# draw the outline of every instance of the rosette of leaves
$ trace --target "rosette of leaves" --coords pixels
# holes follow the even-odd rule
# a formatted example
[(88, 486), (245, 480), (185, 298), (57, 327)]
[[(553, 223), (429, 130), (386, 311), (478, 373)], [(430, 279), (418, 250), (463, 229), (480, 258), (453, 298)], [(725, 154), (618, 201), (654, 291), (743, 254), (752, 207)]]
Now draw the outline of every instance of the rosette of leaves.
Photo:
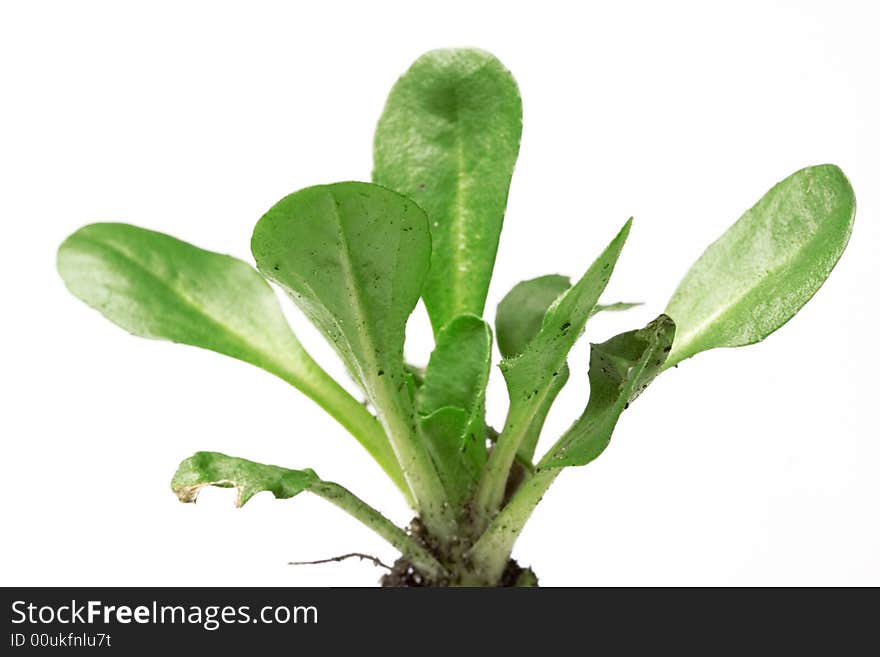
[[(321, 479), (314, 471), (266, 465), (214, 452), (200, 452), (182, 462), (171, 485), (181, 500), (191, 502), (203, 486), (235, 487), (239, 506), (264, 490), (283, 500), (307, 491), (334, 503), (387, 539), (402, 555), (396, 567), (428, 585), (534, 585), (534, 575), (511, 562), (513, 544), (547, 488), (564, 469), (589, 463), (607, 447), (620, 416), (663, 371), (705, 350), (758, 343), (786, 323), (821, 287), (847, 245), (854, 216), (854, 194), (842, 171), (833, 165), (808, 166), (778, 183), (701, 255), (687, 273), (662, 314), (647, 325), (591, 344), (589, 363), (590, 393), (583, 412), (543, 455), (535, 455), (546, 415), (569, 376), (568, 354), (596, 311), (626, 309), (630, 304), (599, 304), (632, 227), (628, 220), (577, 280), (553, 274), (518, 283), (499, 304), (493, 326), (510, 401), (505, 424), (496, 431), (485, 422), (485, 391), (492, 361), (493, 331), (483, 315), (521, 133), (521, 102), (515, 80), (496, 58), (482, 50), (436, 50), (421, 56), (393, 87), (375, 133), (373, 182), (343, 182), (306, 188), (281, 199), (256, 223), (251, 244), (256, 267), (155, 232), (122, 223), (91, 224), (70, 235), (59, 248), (57, 266), (70, 292), (132, 334), (206, 348), (258, 366), (301, 391), (345, 427), (398, 487), (419, 519), (409, 530), (398, 526), (341, 485)], [(356, 399), (309, 356), (284, 319), (272, 285), (290, 297), (331, 343), (364, 396)], [(436, 344), (423, 372), (403, 361), (406, 322), (420, 297), (428, 310)]]

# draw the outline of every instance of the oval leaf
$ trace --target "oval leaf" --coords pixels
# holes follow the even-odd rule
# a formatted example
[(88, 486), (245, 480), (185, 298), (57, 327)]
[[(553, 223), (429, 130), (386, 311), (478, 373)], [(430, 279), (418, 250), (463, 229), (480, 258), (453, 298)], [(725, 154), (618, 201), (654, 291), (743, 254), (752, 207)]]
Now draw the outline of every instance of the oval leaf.
[(493, 55), (473, 48), (431, 51), (418, 59), (393, 87), (377, 127), (374, 144), (374, 181), (411, 197), (429, 214), (433, 244), (432, 268), (422, 295), (436, 333), (456, 316), (467, 313), (482, 315), (496, 254), (512, 173), (518, 152), (522, 125), (521, 99), (513, 77)]
[(699, 352), (718, 347), (735, 347), (759, 342), (786, 323), (820, 288), (844, 251), (852, 229), (855, 207), (853, 190), (842, 171), (834, 165), (821, 165), (802, 169), (776, 185), (720, 238), (709, 247), (691, 268), (673, 295), (666, 310), (677, 324), (677, 337), (666, 366), (671, 366)]
[(70, 292), (113, 322), (137, 336), (168, 340), (208, 349), (251, 363), (278, 376), (308, 395), (350, 431), (401, 489), (405, 490), (402, 472), (386, 436), (377, 421), (306, 353), (286, 322), (277, 299), (267, 282), (253, 267), (237, 259), (207, 251), (167, 235), (125, 224), (105, 223), (86, 226), (69, 236), (58, 250), (57, 267)]
[(164, 234), (121, 223), (104, 223), (85, 226), (68, 237), (58, 249), (57, 267), (69, 290), (80, 299), (129, 332), (142, 337), (164, 339), (209, 349), (259, 366), (285, 379), (302, 378), (310, 361), (284, 319), (276, 297), (267, 283), (251, 266), (232, 257), (210, 252)]
[(311, 187), (287, 196), (269, 210), (256, 225), (252, 240), (252, 250), (259, 269), (266, 277), (281, 286), (323, 332), (342, 357), (351, 372), (373, 399), (382, 388), (404, 386), (403, 344), (406, 322), (416, 303), (430, 262), (430, 238), (425, 214), (415, 203), (400, 194), (369, 183), (348, 182)]

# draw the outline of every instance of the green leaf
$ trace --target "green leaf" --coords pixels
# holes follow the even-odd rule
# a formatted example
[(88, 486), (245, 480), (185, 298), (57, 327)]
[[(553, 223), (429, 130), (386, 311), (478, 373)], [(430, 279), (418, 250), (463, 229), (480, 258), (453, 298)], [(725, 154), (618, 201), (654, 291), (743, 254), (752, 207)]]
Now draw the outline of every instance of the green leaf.
[(521, 99), (513, 77), (494, 56), (482, 51), (471, 49), (434, 50), (420, 57), (393, 87), (377, 127), (374, 144), (374, 181), (409, 196), (425, 209), (430, 219), (433, 242), (432, 266), (423, 295), (435, 334), (457, 315), (466, 314), (482, 315), (496, 254), (510, 182), (519, 147), (522, 124)]
[[(521, 282), (511, 289), (498, 306), (495, 321), (499, 349), (504, 358), (512, 358), (522, 353), (530, 341), (540, 332), (546, 312), (560, 296), (571, 287), (569, 277), (558, 275), (546, 275)], [(546, 396), (536, 413), (527, 434), (523, 439), (519, 451), (520, 458), (527, 462), (531, 462), (546, 418), (558, 394), (567, 382), (569, 375), (568, 365), (564, 364), (554, 378)], [(617, 303), (608, 305), (595, 305), (589, 316), (604, 311), (622, 311), (640, 304), (634, 303)]]
[(292, 470), (272, 465), (267, 465), (229, 456), (215, 452), (199, 452), (181, 463), (172, 480), (172, 489), (182, 502), (195, 502), (199, 491), (206, 486), (233, 488), (237, 490), (236, 506), (241, 507), (259, 492), (269, 491), (278, 499), (290, 498), (307, 489), (319, 479), (313, 470)]
[(58, 251), (58, 269), (69, 290), (80, 299), (129, 332), (142, 337), (164, 339), (210, 349), (259, 366), (283, 378), (307, 378), (312, 366), (283, 316), (275, 295), (264, 279), (249, 265), (232, 257), (206, 251), (172, 237), (126, 224), (102, 223), (83, 227), (65, 240)]
[(281, 286), (323, 332), (340, 354), (352, 374), (374, 401), (381, 400), (384, 389), (400, 387), (404, 381), (403, 347), (406, 322), (416, 303), (429, 266), (430, 242), (426, 217), (417, 205), (402, 195), (367, 183), (348, 182), (307, 188), (285, 197), (268, 211), (255, 226), (252, 241), (252, 250), (259, 269), (267, 278)]
[(502, 360), (500, 367), (507, 383), (510, 405), (504, 429), (489, 458), (477, 494), (477, 511), (484, 520), (493, 517), (501, 505), (509, 471), (515, 457), (527, 436), (534, 436), (533, 421), (546, 411), (548, 399), (559, 390), (557, 381), (563, 373), (569, 351), (582, 332), (609, 280), (631, 227), (631, 218), (578, 282), (562, 295), (546, 312), (540, 331), (527, 345), (522, 354)]
[(491, 362), (492, 335), (489, 326), (480, 318), (473, 315), (461, 315), (445, 326), (438, 335), (436, 346), (431, 356), (418, 397), (418, 410), (422, 418), (420, 424), (427, 445), (451, 500), (458, 503), (468, 495), (486, 459), (486, 448), (484, 416), (485, 389), (488, 381)]
[(545, 397), (534, 413), (528, 429), (522, 439), (518, 452), (518, 457), (527, 463), (532, 462), (546, 419), (558, 395), (569, 380), (570, 373), (569, 366), (565, 362), (552, 381)]
[(601, 344), (592, 344), (590, 360), (590, 398), (585, 412), (557, 442), (539, 463), (535, 472), (520, 485), (503, 508), (491, 521), (468, 555), (471, 562), (492, 581), (499, 577), (506, 564), (515, 541), (537, 505), (563, 467), (584, 465), (597, 457), (607, 446), (620, 415), (663, 369), (663, 364), (674, 339), (675, 325), (668, 316), (662, 315), (642, 329), (621, 334)]
[(486, 457), (485, 434), (479, 432), (479, 423), (472, 420), (464, 410), (456, 407), (444, 407), (420, 419), (421, 434), (435, 463), (451, 504), (459, 507), (464, 502), (474, 486)]
[(522, 354), (502, 361), (500, 366), (507, 383), (512, 405), (536, 406), (551, 387), (571, 348), (580, 336), (600, 296), (607, 284), (629, 232), (631, 224), (629, 219), (614, 239), (578, 282), (561, 296), (545, 314), (540, 331), (527, 345)]
[(720, 238), (707, 249), (691, 268), (673, 295), (666, 310), (678, 326), (676, 341), (667, 362), (669, 367), (702, 351), (719, 347), (735, 347), (759, 342), (786, 323), (820, 288), (844, 251), (852, 229), (855, 211), (855, 200), (852, 188), (841, 170), (833, 165), (821, 165), (802, 169), (776, 185)]
[(173, 341), (216, 351), (263, 368), (290, 383), (318, 403), (353, 434), (401, 488), (405, 488), (402, 473), (386, 437), (375, 419), (308, 356), (290, 329), (270, 285), (249, 265), (232, 257), (203, 250), (171, 236), (125, 224), (104, 223), (85, 226), (68, 237), (58, 250), (57, 267), (70, 292), (127, 331), (139, 336)]
[(199, 491), (207, 485), (237, 489), (236, 505), (241, 506), (259, 492), (270, 491), (278, 499), (290, 498), (304, 491), (308, 491), (325, 499), (345, 511), (384, 538), (423, 572), (433, 577), (442, 578), (448, 575), (443, 567), (430, 552), (415, 539), (391, 522), (375, 509), (337, 483), (322, 480), (311, 470), (294, 470), (259, 463), (214, 452), (199, 452), (182, 462), (172, 480), (171, 488), (182, 502), (195, 502)]
[[(417, 301), (430, 264), (430, 237), (425, 214), (412, 200), (388, 189), (367, 183), (347, 182), (307, 188), (283, 198), (260, 219), (253, 233), (252, 250), (260, 272), (283, 288), (330, 341), (376, 408), (426, 522), (430, 524), (446, 516), (443, 487), (426, 451), (416, 436), (414, 411), (403, 359), (405, 324)], [(437, 526), (439, 536), (446, 530)]]
[(591, 317), (601, 312), (618, 312), (628, 310), (642, 305), (642, 302), (616, 302), (609, 304), (597, 304), (591, 313)]
[(455, 406), (471, 413), (477, 408), (484, 397), (485, 388), (488, 380), (491, 361), (492, 334), (488, 324), (479, 317), (472, 315), (461, 315), (445, 326), (440, 332), (425, 373), (419, 396), (419, 412), (423, 415), (428, 415), (445, 406)]
[(558, 275), (547, 275), (520, 282), (511, 289), (498, 305), (495, 320), (496, 335), (500, 352), (504, 358), (512, 358), (522, 353), (530, 341), (539, 333), (547, 310), (557, 298), (571, 287), (570, 279), (566, 276)]
[(675, 324), (667, 315), (661, 315), (644, 328), (618, 335), (604, 343), (591, 345), (589, 377), (590, 383), (590, 398), (585, 412), (557, 442), (539, 464), (539, 469), (545, 469), (584, 465), (599, 456), (607, 446), (621, 413), (653, 380), (662, 369), (675, 335)]

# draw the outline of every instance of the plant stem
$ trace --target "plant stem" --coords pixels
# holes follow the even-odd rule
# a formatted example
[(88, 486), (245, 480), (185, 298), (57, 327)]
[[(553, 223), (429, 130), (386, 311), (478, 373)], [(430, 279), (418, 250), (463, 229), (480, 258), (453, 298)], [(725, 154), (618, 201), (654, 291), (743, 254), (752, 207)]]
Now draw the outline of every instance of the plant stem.
[[(341, 424), (368, 452), (405, 496), (410, 506), (415, 508), (413, 496), (390, 442), (380, 422), (372, 414), (309, 356), (303, 349), (298, 356), (302, 368), (296, 373), (286, 371), (277, 373), (284, 380), (301, 391)], [(302, 371), (308, 371), (307, 377), (302, 375)]]
[(309, 486), (309, 491), (325, 499), (345, 511), (384, 538), (425, 575), (439, 579), (447, 577), (448, 573), (442, 564), (424, 547), (415, 539), (376, 510), (342, 486), (332, 482), (318, 481)]
[(486, 584), (491, 585), (499, 580), (510, 557), (515, 542), (536, 506), (561, 470), (561, 468), (540, 469), (524, 482), (507, 504), (492, 521), (468, 553), (468, 557), (474, 570), (484, 577)]
[(432, 535), (443, 543), (447, 543), (457, 532), (457, 525), (453, 511), (448, 502), (447, 494), (434, 464), (425, 446), (421, 441), (416, 427), (414, 409), (397, 395), (387, 394), (379, 401), (374, 402), (379, 411), (391, 444), (416, 503), (416, 509), (424, 525)]
[(512, 403), (502, 432), (492, 449), (482, 475), (475, 497), (475, 507), (482, 530), (495, 516), (501, 507), (510, 470), (519, 448), (529, 431), (536, 414), (548, 393), (547, 387), (539, 394), (526, 403)]

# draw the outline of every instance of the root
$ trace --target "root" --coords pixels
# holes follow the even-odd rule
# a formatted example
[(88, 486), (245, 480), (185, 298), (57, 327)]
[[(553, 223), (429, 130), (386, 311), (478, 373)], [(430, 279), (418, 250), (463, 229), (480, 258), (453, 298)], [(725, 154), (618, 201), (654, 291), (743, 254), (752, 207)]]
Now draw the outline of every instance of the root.
[(297, 566), (306, 565), (317, 565), (337, 562), (341, 562), (348, 559), (355, 558), (372, 562), (375, 566), (383, 568), (389, 571), (393, 571), (393, 567), (384, 563), (377, 557), (363, 553), (356, 552), (353, 552), (329, 558), (309, 561), (296, 561), (288, 562), (288, 565), (293, 565)]

